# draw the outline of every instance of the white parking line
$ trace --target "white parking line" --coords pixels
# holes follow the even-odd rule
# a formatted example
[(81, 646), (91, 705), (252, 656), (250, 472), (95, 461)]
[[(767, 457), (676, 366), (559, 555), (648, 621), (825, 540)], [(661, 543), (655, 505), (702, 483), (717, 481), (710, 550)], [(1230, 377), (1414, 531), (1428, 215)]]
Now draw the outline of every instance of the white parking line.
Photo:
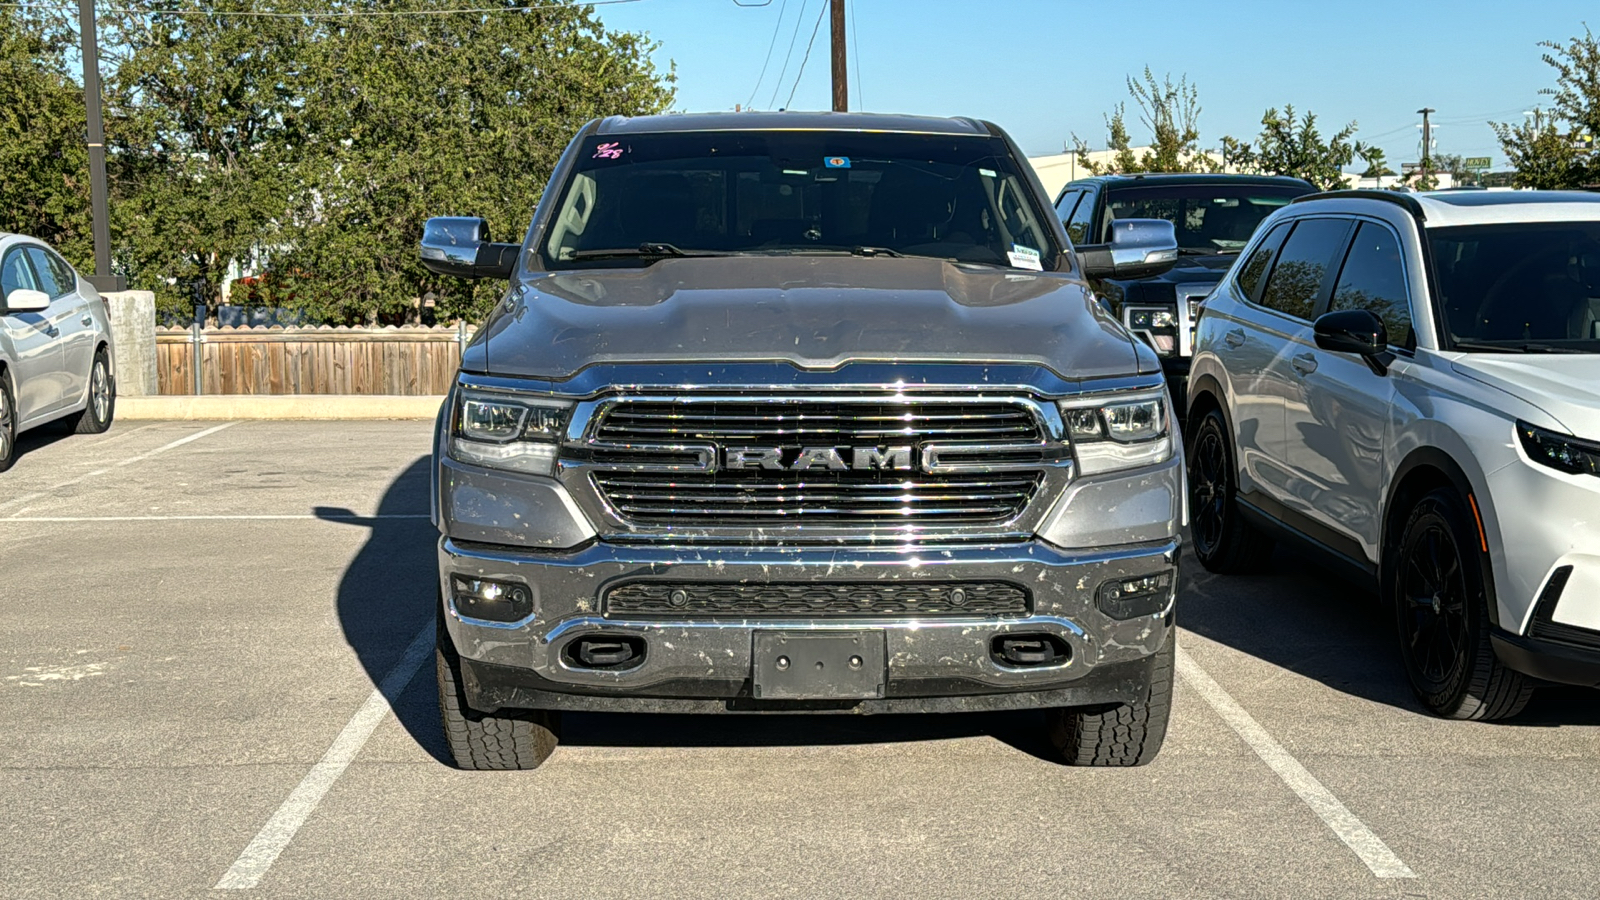
[(56, 484), (46, 490), (17, 497), (0, 503), (0, 510), (12, 507), (51, 495), (55, 491), (106, 473), (113, 469), (128, 466), (226, 429), (237, 422), (227, 422), (186, 436), (150, 451), (126, 459), (107, 467), (93, 470), (71, 479)]
[(406, 514), (352, 515), (334, 514), (323, 515), (307, 514), (249, 514), (231, 515), (222, 514), (218, 515), (157, 515), (123, 516), (57, 517), (42, 516), (32, 517), (18, 515), (0, 519), (0, 522), (35, 523), (143, 522), (158, 521), (245, 521), (312, 520), (355, 521), (407, 519), (411, 520), (431, 518), (428, 514)]
[(258, 833), (213, 889), (253, 889), (360, 751), (433, 649), (436, 625), (431, 621), (416, 636), (396, 663), (346, 725), (320, 761), (309, 772)]
[(1357, 856), (1378, 878), (1413, 878), (1418, 877), (1376, 835), (1308, 771), (1180, 647), (1177, 651), (1177, 668), (1184, 681), (1198, 693), (1224, 721)]

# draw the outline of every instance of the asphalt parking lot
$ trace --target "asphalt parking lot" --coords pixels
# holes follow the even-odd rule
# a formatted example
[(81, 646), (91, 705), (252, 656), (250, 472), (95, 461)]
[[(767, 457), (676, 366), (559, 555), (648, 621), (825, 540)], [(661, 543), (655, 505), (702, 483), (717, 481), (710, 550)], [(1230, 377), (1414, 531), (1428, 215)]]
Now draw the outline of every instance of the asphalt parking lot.
[(18, 897), (213, 896), (231, 886), (259, 896), (910, 897), (1593, 897), (1600, 879), (1600, 693), (1549, 688), (1519, 718), (1497, 724), (1443, 722), (1424, 715), (1406, 689), (1388, 629), (1373, 600), (1309, 564), (1280, 552), (1272, 574), (1220, 580), (1189, 566), (1181, 599), (1180, 685), (1166, 750), (1146, 769), (1086, 771), (1047, 762), (1037, 714), (890, 717), (702, 718), (568, 714), (564, 746), (533, 773), (464, 773), (450, 769), (438, 730), (431, 655), (417, 652), (432, 623), (434, 533), (427, 519), (429, 422), (123, 423), (101, 437), (24, 436), (16, 468), (0, 477), (0, 760), (0, 895)]

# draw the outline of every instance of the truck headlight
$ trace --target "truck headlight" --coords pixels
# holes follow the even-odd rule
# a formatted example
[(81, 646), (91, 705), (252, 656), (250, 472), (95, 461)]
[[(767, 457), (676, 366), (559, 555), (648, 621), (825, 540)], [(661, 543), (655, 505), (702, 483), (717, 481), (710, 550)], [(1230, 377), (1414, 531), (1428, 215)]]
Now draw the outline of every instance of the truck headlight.
[(452, 429), (450, 456), (460, 461), (480, 466), (544, 475), (553, 475), (560, 445), (572, 410), (572, 403), (465, 391), (460, 399)]
[(1600, 443), (1592, 442), (1533, 426), (1525, 422), (1517, 421), (1516, 429), (1521, 445), (1531, 460), (1554, 469), (1573, 474), (1600, 475)]
[(1104, 398), (1086, 398), (1060, 401), (1060, 408), (1081, 474), (1092, 475), (1143, 467), (1167, 461), (1174, 453), (1168, 413), (1166, 391), (1107, 402)]

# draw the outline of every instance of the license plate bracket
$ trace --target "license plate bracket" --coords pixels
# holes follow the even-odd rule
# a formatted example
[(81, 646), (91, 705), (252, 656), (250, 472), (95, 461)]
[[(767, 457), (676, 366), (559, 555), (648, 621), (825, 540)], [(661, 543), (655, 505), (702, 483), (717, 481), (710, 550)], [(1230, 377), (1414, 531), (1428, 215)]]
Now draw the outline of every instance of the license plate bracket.
[(885, 638), (883, 631), (817, 632), (758, 630), (753, 634), (752, 693), (756, 700), (809, 700), (878, 699), (884, 696), (886, 683)]

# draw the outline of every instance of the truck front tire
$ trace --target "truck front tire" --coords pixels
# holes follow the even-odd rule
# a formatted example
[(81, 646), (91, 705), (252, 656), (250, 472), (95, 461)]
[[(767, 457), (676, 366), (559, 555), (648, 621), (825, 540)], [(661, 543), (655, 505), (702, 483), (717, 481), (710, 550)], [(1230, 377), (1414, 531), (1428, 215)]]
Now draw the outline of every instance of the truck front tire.
[(1162, 649), (1157, 652), (1151, 674), (1151, 688), (1147, 698), (1139, 702), (1081, 708), (1047, 710), (1047, 725), (1050, 742), (1062, 762), (1074, 766), (1124, 767), (1145, 765), (1155, 758), (1163, 743), (1170, 715), (1175, 671), (1176, 632), (1174, 628)]
[(460, 658), (441, 619), (436, 642), (436, 665), (440, 711), (445, 739), (456, 765), (463, 770), (529, 770), (537, 768), (551, 756), (560, 740), (560, 713), (547, 710), (502, 710), (492, 714), (482, 713), (468, 706), (462, 686)]

